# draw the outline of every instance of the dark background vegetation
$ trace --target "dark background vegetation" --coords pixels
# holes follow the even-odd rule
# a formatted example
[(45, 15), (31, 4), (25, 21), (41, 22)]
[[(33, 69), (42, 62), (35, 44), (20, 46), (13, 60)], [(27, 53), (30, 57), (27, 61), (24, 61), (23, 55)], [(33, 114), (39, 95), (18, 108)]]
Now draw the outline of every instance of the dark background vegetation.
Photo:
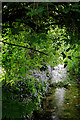
[[(67, 70), (72, 74), (79, 75), (80, 71), (80, 33), (80, 7), (79, 2), (72, 2), (74, 3), (66, 2), (48, 2), (13, 2), (3, 2), (2, 5), (2, 59), (2, 66), (4, 70), (5, 71), (3, 76), (2, 76), (3, 98), (3, 119), (8, 118), (12, 116), (12, 118), (16, 118), (18, 117), (23, 118), (24, 115), (28, 117), (28, 114), (30, 117), (32, 111), (39, 107), (40, 100), (45, 93), (46, 93), (46, 89), (47, 83), (45, 80), (46, 78), (41, 78), (41, 74), (44, 77), (44, 72), (43, 71), (47, 70), (46, 77), (50, 77), (50, 71), (48, 70), (48, 66), (49, 64), (52, 68), (57, 64), (64, 63), (64, 67), (67, 67)], [(37, 76), (38, 77), (35, 77), (36, 71), (38, 71)], [(24, 103), (24, 98), (27, 98)], [(13, 109), (11, 108), (13, 105)]]

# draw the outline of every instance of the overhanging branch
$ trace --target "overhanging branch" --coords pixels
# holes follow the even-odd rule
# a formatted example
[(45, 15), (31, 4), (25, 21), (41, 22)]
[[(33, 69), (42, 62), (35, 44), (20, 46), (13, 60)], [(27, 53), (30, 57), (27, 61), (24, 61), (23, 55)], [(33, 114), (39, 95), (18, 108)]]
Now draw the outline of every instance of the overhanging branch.
[(30, 48), (26, 46), (18, 45), (6, 42), (2, 41), (0, 41), (1, 42), (5, 44), (11, 45), (14, 46), (26, 48), (40, 53), (43, 54), (47, 55), (47, 54), (41, 51), (37, 50), (33, 48)]

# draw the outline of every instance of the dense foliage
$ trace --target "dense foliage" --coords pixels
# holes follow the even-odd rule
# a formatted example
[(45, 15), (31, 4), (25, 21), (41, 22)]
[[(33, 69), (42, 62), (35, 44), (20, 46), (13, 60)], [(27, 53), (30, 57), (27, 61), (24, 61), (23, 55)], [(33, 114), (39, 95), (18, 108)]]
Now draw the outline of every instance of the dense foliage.
[[(9, 105), (8, 104), (7, 98), (10, 101), (15, 100), (14, 101), (13, 103), (10, 102), (9, 107), (11, 103), (12, 104), (16, 105), (16, 101), (18, 102), (17, 111), (18, 111), (19, 106), (21, 106), (23, 110), (25, 105), (25, 103), (27, 103), (27, 115), (30, 115), (33, 110), (35, 109), (35, 105), (39, 107), (40, 103), (40, 99), (44, 96), (47, 90), (48, 85), (48, 81), (50, 80), (51, 67), (53, 68), (56, 64), (63, 63), (64, 63), (64, 67), (67, 67), (68, 71), (72, 73), (79, 74), (80, 70), (80, 50), (79, 45), (80, 41), (79, 37), (80, 37), (79, 33), (80, 31), (80, 21), (79, 17), (80, 9), (79, 11), (80, 6), (79, 3), (46, 3), (48, 2), (42, 3), (30, 3), (27, 2), (25, 3), (18, 2), (14, 3), (7, 2), (3, 2), (3, 12), (2, 19), (3, 17), (2, 43), (2, 54), (2, 66), (4, 69), (4, 74), (2, 78), (3, 90), (3, 101), (6, 101), (6, 103), (3, 103), (4, 107), (4, 113), (6, 108), (7, 109), (9, 108), (5, 107), (5, 104)], [(20, 117), (26, 116), (26, 111), (24, 110), (23, 111), (23, 115), (19, 116), (21, 115), (19, 114), (15, 116)], [(8, 117), (8, 113), (7, 113), (2, 116), (4, 117)], [(14, 117), (14, 113), (12, 117), (13, 119)], [(33, 104), (33, 109), (32, 107), (30, 108)]]

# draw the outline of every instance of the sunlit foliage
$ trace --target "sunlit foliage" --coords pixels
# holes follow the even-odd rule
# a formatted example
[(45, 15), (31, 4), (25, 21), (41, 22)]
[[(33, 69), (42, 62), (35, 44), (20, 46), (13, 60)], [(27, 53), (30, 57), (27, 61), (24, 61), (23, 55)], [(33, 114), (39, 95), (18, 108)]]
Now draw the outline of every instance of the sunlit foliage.
[[(3, 94), (3, 100), (4, 100), (10, 99), (10, 101), (15, 100), (14, 104), (16, 104), (16, 100), (17, 102), (21, 102), (23, 103), (18, 105), (21, 106), (22, 110), (24, 105), (23, 102), (24, 100), (27, 104), (27, 106), (31, 105), (39, 107), (41, 98), (44, 96), (47, 90), (48, 84), (49, 86), (48, 81), (50, 80), (51, 70), (51, 66), (52, 68), (56, 65), (61, 63), (61, 64), (65, 63), (63, 64), (72, 75), (73, 73), (78, 75), (80, 72), (80, 49), (79, 45), (80, 39), (79, 41), (80, 34), (79, 36), (80, 24), (79, 16), (80, 10), (77, 9), (80, 7), (78, 3), (46, 3), (48, 2), (43, 3), (39, 3), (35, 2), (31, 3), (27, 2), (25, 3), (21, 2), (11, 3), (5, 3), (4, 1), (3, 6), (3, 22), (2, 27), (3, 25), (2, 36), (2, 67), (3, 67), (5, 72), (0, 81), (2, 80)], [(33, 109), (27, 109), (27, 114), (31, 116), (31, 111), (35, 110), (34, 106)], [(5, 110), (8, 107), (4, 105)], [(20, 118), (24, 116), (25, 112), (24, 110), (24, 113)], [(6, 99), (6, 95), (9, 98)], [(6, 116), (5, 114), (4, 117)], [(5, 93), (6, 90), (6, 94)]]

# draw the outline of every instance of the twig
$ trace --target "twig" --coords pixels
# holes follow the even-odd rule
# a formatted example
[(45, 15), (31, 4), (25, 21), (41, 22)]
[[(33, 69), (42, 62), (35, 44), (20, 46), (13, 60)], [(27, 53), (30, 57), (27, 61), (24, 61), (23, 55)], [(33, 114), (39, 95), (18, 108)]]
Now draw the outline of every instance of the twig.
[(40, 53), (47, 55), (47, 54), (41, 51), (37, 50), (33, 48), (29, 48), (26, 46), (18, 45), (6, 42), (2, 41), (0, 41), (1, 42), (5, 44), (6, 44), (14, 46), (21, 47), (33, 50)]

